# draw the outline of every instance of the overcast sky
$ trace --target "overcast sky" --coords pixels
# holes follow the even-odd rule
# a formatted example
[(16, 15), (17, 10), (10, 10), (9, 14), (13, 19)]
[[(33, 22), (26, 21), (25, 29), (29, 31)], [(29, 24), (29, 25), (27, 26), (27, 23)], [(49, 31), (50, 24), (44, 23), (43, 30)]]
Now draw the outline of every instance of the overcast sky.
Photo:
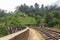
[(40, 4), (38, 5), (44, 4), (45, 6), (50, 5), (57, 1), (58, 0), (0, 0), (0, 9), (3, 9), (9, 11), (14, 11), (15, 7), (25, 3), (26, 4), (30, 6), (30, 5), (34, 5), (36, 3)]

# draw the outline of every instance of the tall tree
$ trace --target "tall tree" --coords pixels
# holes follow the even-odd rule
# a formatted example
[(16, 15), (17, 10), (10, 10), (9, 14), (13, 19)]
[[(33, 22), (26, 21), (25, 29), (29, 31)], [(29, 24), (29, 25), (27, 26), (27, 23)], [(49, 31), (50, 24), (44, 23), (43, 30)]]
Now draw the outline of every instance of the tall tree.
[(39, 4), (37, 3), (35, 3), (34, 7), (35, 5), (35, 9), (39, 9)]

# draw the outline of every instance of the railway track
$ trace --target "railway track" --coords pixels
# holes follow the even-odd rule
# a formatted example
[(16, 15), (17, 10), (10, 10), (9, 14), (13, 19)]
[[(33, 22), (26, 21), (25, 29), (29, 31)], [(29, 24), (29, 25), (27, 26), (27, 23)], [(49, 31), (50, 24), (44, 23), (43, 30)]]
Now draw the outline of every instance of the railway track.
[(46, 40), (60, 40), (60, 32), (59, 32), (52, 30), (47, 29), (43, 28), (34, 28), (36, 29), (44, 34), (46, 38)]

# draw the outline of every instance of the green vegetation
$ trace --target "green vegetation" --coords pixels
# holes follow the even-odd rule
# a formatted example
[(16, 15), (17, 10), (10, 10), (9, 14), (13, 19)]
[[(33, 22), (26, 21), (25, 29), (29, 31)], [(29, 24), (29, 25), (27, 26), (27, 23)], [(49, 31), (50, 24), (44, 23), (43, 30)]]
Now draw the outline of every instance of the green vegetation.
[(5, 12), (5, 10), (0, 10), (0, 36), (3, 36), (8, 34), (8, 30), (7, 27), (14, 26), (39, 26), (52, 27), (60, 27), (60, 7), (55, 6), (57, 5), (52, 6), (48, 6), (44, 7), (43, 3), (40, 8), (39, 5), (40, 4), (35, 3), (34, 8), (31, 4), (31, 6), (27, 6), (26, 4), (18, 6), (17, 6), (15, 11), (10, 13)]
[(40, 4), (35, 3), (34, 8), (31, 4), (31, 6), (27, 6), (26, 4), (19, 6), (18, 5), (15, 12), (20, 12), (24, 13), (29, 16), (34, 18), (38, 21), (37, 22), (36, 26), (40, 26), (51, 27), (60, 27), (60, 7), (57, 7), (57, 5), (52, 6), (48, 6), (44, 7), (43, 3), (40, 8), (39, 5)]
[(8, 29), (7, 28), (11, 26), (23, 26), (21, 27), (25, 26), (28, 26), (33, 25), (31, 26), (36, 25), (37, 22), (35, 18), (27, 16), (26, 14), (24, 17), (24, 13), (18, 13), (16, 14), (10, 14), (6, 16), (0, 18), (0, 37), (4, 36), (8, 34)]

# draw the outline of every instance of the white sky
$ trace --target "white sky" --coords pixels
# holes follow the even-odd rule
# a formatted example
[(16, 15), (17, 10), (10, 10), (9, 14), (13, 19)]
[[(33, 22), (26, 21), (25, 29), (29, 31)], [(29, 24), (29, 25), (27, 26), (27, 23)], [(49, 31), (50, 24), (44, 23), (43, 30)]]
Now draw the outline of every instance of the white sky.
[(25, 4), (30, 5), (34, 5), (36, 3), (40, 4), (38, 5), (44, 4), (45, 6), (50, 5), (58, 0), (0, 0), (0, 9), (3, 9), (9, 11), (14, 11), (16, 6), (18, 6), (25, 3)]

